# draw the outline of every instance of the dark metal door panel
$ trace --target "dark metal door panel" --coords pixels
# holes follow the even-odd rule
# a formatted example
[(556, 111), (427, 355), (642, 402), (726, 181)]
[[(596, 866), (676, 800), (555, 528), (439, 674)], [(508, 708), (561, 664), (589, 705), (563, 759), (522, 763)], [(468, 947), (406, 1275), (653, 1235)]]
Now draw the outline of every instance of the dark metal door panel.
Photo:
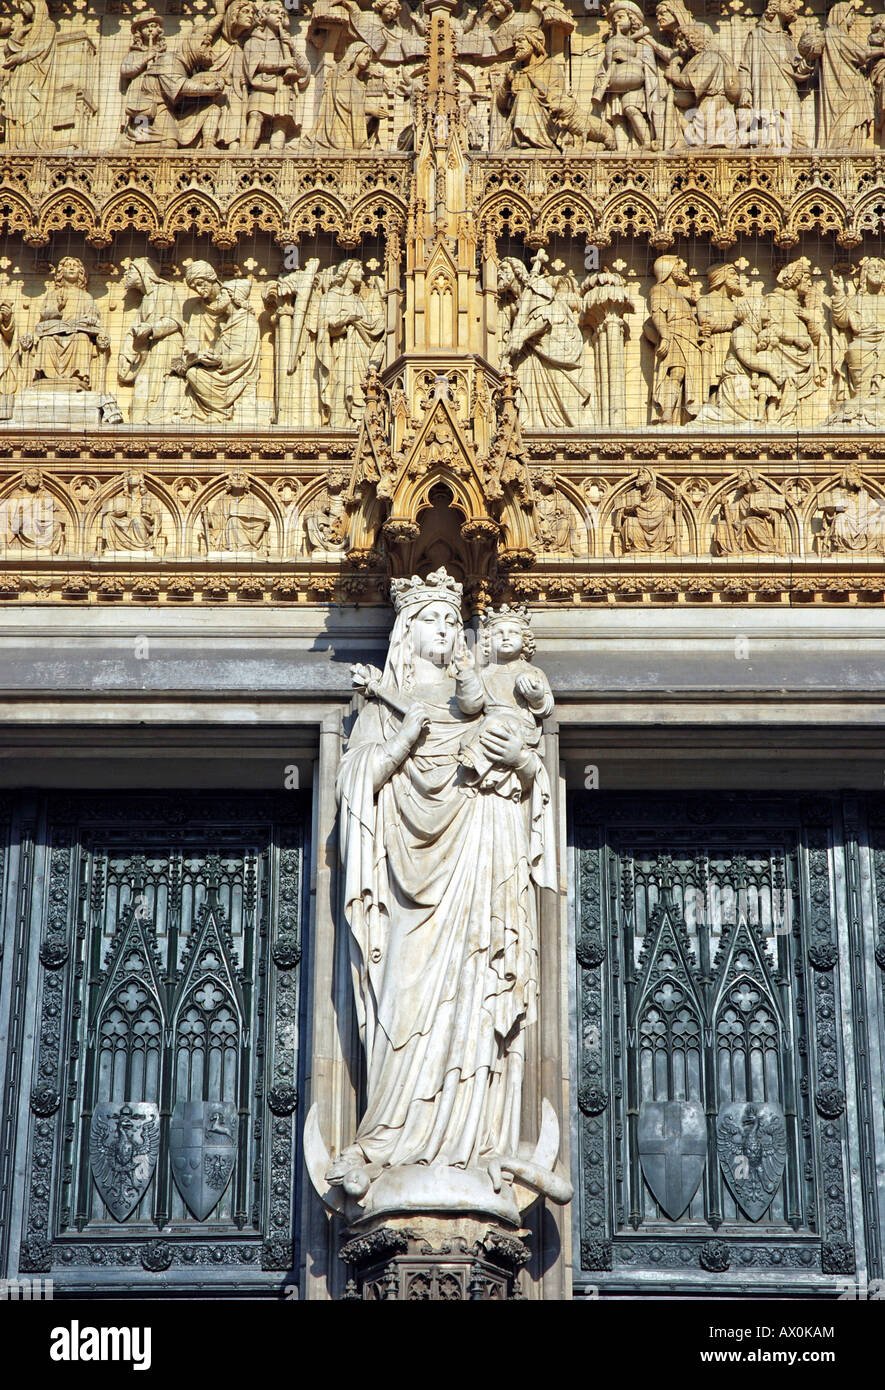
[(166, 796), (51, 797), (22, 854), (31, 867), (18, 952), (30, 986), (24, 1032), (37, 1038), (31, 1055), (20, 1049), (15, 1062), (21, 1081), (15, 1147), (20, 1176), (12, 1186), (13, 1244), (7, 1265), (12, 1272), (52, 1274), (58, 1292), (86, 1289), (111, 1292), (148, 1288), (161, 1272), (166, 1291), (272, 1289), (294, 1265), (296, 1156), (295, 1127), (303, 875), (307, 806), (300, 796)]
[(858, 1185), (864, 1209), (864, 1231), (866, 1251), (866, 1271), (871, 1287), (876, 1280), (878, 1296), (883, 1296), (885, 1270), (885, 796), (845, 799), (847, 909), (846, 933), (851, 957), (854, 1075), (854, 1098), (858, 1119)]
[[(576, 1282), (616, 1291), (738, 1292), (776, 1295), (822, 1292), (870, 1274), (864, 1205), (853, 1177), (858, 1153), (858, 1112), (854, 1100), (855, 1048), (844, 1045), (845, 999), (855, 977), (842, 942), (846, 840), (840, 797), (804, 800), (766, 795), (591, 794), (574, 797), (571, 822), (575, 855), (576, 1036), (574, 1062), (580, 1115), (576, 1150), (579, 1238)], [(695, 1134), (698, 1109), (706, 1115), (706, 1143)]]

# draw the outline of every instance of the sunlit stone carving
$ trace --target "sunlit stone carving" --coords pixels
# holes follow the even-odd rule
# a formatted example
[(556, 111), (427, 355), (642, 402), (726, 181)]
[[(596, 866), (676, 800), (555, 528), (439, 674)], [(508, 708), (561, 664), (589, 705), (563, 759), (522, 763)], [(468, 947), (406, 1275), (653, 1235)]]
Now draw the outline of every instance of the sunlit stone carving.
[(677, 546), (676, 512), (673, 502), (660, 488), (655, 472), (650, 467), (638, 470), (634, 485), (619, 497), (614, 519), (614, 524), (621, 554), (673, 553)]
[(304, 428), (320, 424), (318, 388), (316, 378), (316, 334), (322, 279), (317, 258), (311, 258), (297, 270), (280, 276), (262, 286), (262, 298), (274, 328), (274, 349), (275, 423)]
[(318, 151), (360, 151), (378, 143), (379, 124), (387, 110), (385, 88), (380, 69), (368, 45), (355, 45), (336, 66), (327, 73), (317, 121), (309, 137), (309, 144)]
[(758, 301), (740, 300), (736, 307), (737, 323), (732, 335), (719, 386), (698, 416), (698, 423), (732, 426), (759, 423), (782, 426), (795, 424), (810, 397), (826, 382), (826, 371), (818, 353), (824, 327), (821, 312), (813, 301), (810, 265), (806, 258), (800, 258), (779, 271), (775, 290)]
[(599, 424), (615, 427), (625, 425), (627, 416), (625, 347), (628, 333), (625, 315), (634, 311), (636, 306), (626, 286), (623, 276), (616, 271), (607, 268), (587, 276), (581, 286), (581, 323), (588, 333), (595, 371), (595, 413)]
[(160, 424), (168, 422), (178, 407), (181, 390), (180, 378), (170, 378), (170, 369), (183, 350), (184, 322), (177, 289), (161, 277), (155, 264), (145, 256), (132, 261), (125, 272), (124, 287), (141, 298), (135, 319), (127, 328), (118, 358), (118, 380), (133, 387), (129, 416), (133, 423)]
[(45, 0), (21, 0), (16, 12), (17, 23), (3, 46), (2, 75), (2, 98), (7, 144), (40, 147), (45, 144), (51, 118), (50, 107), (53, 71), (56, 52), (57, 28), (49, 13)]
[(162, 534), (161, 517), (141, 472), (131, 471), (124, 475), (121, 486), (104, 506), (99, 519), (97, 552), (100, 557), (112, 553), (129, 552), (162, 557), (166, 548), (166, 537)]
[(881, 500), (873, 497), (866, 486), (859, 465), (850, 463), (843, 471), (837, 488), (821, 496), (819, 504), (823, 515), (823, 526), (820, 549), (822, 554), (841, 553), (881, 553), (885, 548), (885, 508)]
[(346, 469), (331, 469), (328, 474), (326, 487), (317, 494), (307, 513), (305, 520), (306, 537), (312, 560), (339, 559), (347, 550), (349, 543), (347, 509), (344, 496), (349, 474)]
[(354, 259), (343, 262), (334, 270), (329, 286), (318, 303), (316, 331), (316, 355), (321, 416), (321, 423), (335, 428), (347, 427), (358, 423), (365, 403), (364, 382), (370, 370), (380, 365), (384, 348), (385, 310), (384, 301), (376, 277), (366, 284), (362, 263)]
[(703, 397), (705, 402), (721, 380), (731, 340), (731, 335), (737, 321), (736, 305), (742, 294), (740, 274), (733, 262), (711, 267), (707, 273), (708, 292), (697, 299), (697, 315), (708, 349), (701, 360), (704, 370), (704, 384)]
[(246, 149), (255, 149), (264, 141), (272, 149), (278, 149), (300, 132), (302, 117), (301, 95), (310, 83), (310, 68), (305, 56), (299, 52), (289, 30), (289, 14), (281, 0), (269, 0), (258, 10), (258, 22), (244, 46), (245, 73), (249, 91), (247, 106)]
[(514, 42), (515, 60), (506, 71), (496, 94), (497, 107), (506, 117), (505, 130), (500, 142), (501, 148), (559, 149), (565, 134), (573, 138), (567, 143), (590, 141), (601, 143), (607, 148), (614, 148), (614, 133), (606, 121), (582, 109), (575, 98), (567, 92), (564, 72), (558, 61), (548, 56), (544, 34), (540, 28), (526, 28), (516, 35)]
[(266, 555), (268, 550), (271, 519), (267, 508), (262, 501), (252, 495), (250, 479), (242, 470), (235, 470), (226, 478), (224, 491), (201, 511), (198, 546), (206, 554), (217, 552), (248, 553)]
[(232, 150), (245, 148), (247, 114), (249, 94), (243, 45), (258, 23), (258, 9), (253, 0), (227, 0), (226, 5), (219, 0), (215, 17), (207, 26), (214, 35), (211, 71), (221, 76), (224, 84), (220, 99), (222, 110), (216, 134), (218, 144)]
[(769, 0), (763, 14), (745, 40), (740, 66), (741, 90), (739, 106), (752, 109), (759, 124), (767, 130), (763, 143), (793, 148), (807, 146), (802, 121), (800, 89), (811, 78), (813, 69), (804, 59), (792, 38), (790, 28), (801, 8), (801, 0)]
[(837, 365), (847, 397), (827, 423), (834, 424), (857, 424), (875, 427), (885, 423), (885, 260), (878, 257), (865, 257), (859, 262), (856, 284), (852, 284), (850, 295), (843, 276), (831, 271), (833, 291), (831, 307), (834, 327), (844, 335), (845, 347), (841, 364)]
[(207, 149), (215, 148), (222, 113), (221, 95), (225, 89), (227, 73), (214, 69), (213, 32), (207, 27), (197, 27), (170, 47), (164, 35), (162, 22), (155, 12), (148, 10), (132, 18), (130, 48), (121, 66), (121, 76), (127, 84), (124, 133), (128, 140), (173, 148), (197, 145)]
[(34, 332), (23, 337), (22, 348), (30, 367), (30, 381), (48, 387), (87, 391), (96, 387), (96, 359), (102, 357), (104, 373), (110, 341), (103, 328), (96, 303), (87, 290), (87, 276), (82, 261), (70, 256), (60, 260), (54, 275), (54, 284), (41, 301), (38, 321)]
[(54, 555), (61, 554), (65, 549), (66, 525), (63, 513), (56, 500), (45, 486), (42, 471), (38, 468), (31, 468), (24, 475), (19, 486), (0, 501), (0, 520), (3, 530), (3, 542), (6, 548), (19, 548), (25, 551), (45, 551)]
[(201, 309), (186, 341), (184, 353), (173, 363), (171, 370), (186, 382), (186, 390), (179, 407), (179, 418), (184, 421), (235, 420), (240, 423), (256, 422), (256, 390), (260, 367), (260, 338), (257, 320), (249, 302), (249, 281), (239, 279), (222, 282), (214, 269), (205, 261), (194, 261), (187, 267), (185, 282), (201, 302)]
[(557, 485), (556, 475), (552, 467), (536, 470), (533, 476), (535, 519), (539, 549), (545, 553), (576, 556), (586, 550), (586, 538), (582, 535), (579, 516), (575, 507)]
[(87, 289), (87, 273), (81, 260), (68, 255), (59, 261), (53, 277), (53, 284), (37, 304), (37, 318), (33, 330), (20, 335), (20, 369), (17, 373), (19, 388), (15, 398), (11, 423), (28, 426), (45, 424), (48, 415), (58, 428), (69, 429), (123, 421), (116, 399), (106, 391), (110, 341), (95, 301)]
[(713, 538), (714, 553), (725, 555), (739, 553), (783, 553), (785, 538), (784, 514), (787, 506), (783, 495), (762, 481), (754, 468), (742, 469), (738, 476), (737, 491), (723, 502), (720, 518), (715, 524)]
[(649, 294), (650, 317), (645, 326), (645, 332), (655, 346), (655, 374), (653, 394), (654, 422), (676, 425), (697, 414), (703, 400), (706, 358), (710, 353), (708, 329), (699, 323), (697, 307), (697, 287), (689, 275), (685, 261), (674, 255), (664, 255), (655, 260), (653, 269), (655, 280)]
[(839, 0), (828, 13), (825, 29), (808, 26), (798, 41), (799, 52), (810, 63), (820, 62), (817, 113), (817, 146), (829, 149), (862, 147), (871, 137), (874, 118), (873, 90), (867, 72), (874, 59), (873, 51), (854, 37), (855, 7), (851, 0)]
[(686, 55), (685, 59), (675, 58), (665, 71), (665, 78), (675, 88), (674, 101), (675, 106), (691, 106), (683, 131), (684, 141), (691, 146), (728, 147), (736, 144), (736, 122), (733, 111), (742, 91), (737, 67), (720, 45), (716, 43), (711, 28), (706, 24), (690, 23), (680, 30)]
[(411, 11), (401, 6), (400, 0), (374, 0), (364, 9), (354, 0), (317, 0), (312, 9), (308, 34), (310, 43), (323, 51), (335, 53), (338, 58), (357, 44), (367, 47), (372, 57), (388, 65), (396, 66), (423, 58), (425, 25), (421, 10)]
[(521, 393), (520, 413), (525, 429), (577, 428), (587, 422), (594, 389), (591, 365), (585, 360), (584, 343), (578, 319), (583, 306), (579, 295), (571, 292), (567, 283), (559, 284), (546, 270), (548, 259), (544, 251), (537, 252), (530, 271), (516, 258), (503, 258), (498, 267), (498, 292), (502, 308), (509, 321), (502, 348), (502, 367), (515, 373)]
[(605, 46), (604, 57), (595, 81), (592, 99), (600, 104), (603, 118), (613, 126), (618, 147), (661, 148), (664, 138), (665, 98), (655, 49), (650, 42), (642, 11), (632, 0), (612, 0), (606, 12), (612, 32)]
[(7, 147), (44, 149), (83, 147), (98, 110), (99, 87), (95, 80), (98, 56), (92, 38), (78, 20), (61, 30), (50, 15), (45, 0), (18, 0), (12, 19), (4, 21), (0, 32), (5, 38), (0, 59), (0, 100)]
[(0, 420), (8, 420), (13, 412), (14, 398), (19, 382), (19, 354), (17, 338), (17, 328), (12, 301), (0, 298)]

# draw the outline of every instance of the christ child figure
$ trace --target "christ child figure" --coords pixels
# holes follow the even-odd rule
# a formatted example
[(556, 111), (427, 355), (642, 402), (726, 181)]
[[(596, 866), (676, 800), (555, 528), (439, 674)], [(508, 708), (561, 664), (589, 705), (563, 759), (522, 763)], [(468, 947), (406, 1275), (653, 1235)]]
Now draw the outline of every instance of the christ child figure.
[[(495, 768), (483, 750), (481, 739), (483, 731), (490, 726), (502, 726), (522, 735), (527, 750), (536, 750), (540, 742), (543, 720), (553, 714), (554, 700), (546, 675), (526, 659), (534, 655), (535, 641), (530, 624), (530, 615), (524, 605), (500, 607), (482, 615), (480, 651), (483, 664), (478, 668), (469, 657), (458, 661), (456, 672), (456, 698), (461, 712), (468, 716), (483, 715), (480, 725), (463, 740), (459, 757), (471, 780), (481, 788), (511, 794), (501, 783), (514, 778), (513, 770)], [(514, 784), (512, 794), (519, 796), (518, 785)], [(537, 754), (532, 754), (528, 761), (533, 765)]]
[(874, 58), (870, 72), (870, 76), (874, 90), (875, 108), (875, 120), (877, 127), (885, 123), (885, 15), (876, 15), (873, 19), (866, 46), (872, 51)]

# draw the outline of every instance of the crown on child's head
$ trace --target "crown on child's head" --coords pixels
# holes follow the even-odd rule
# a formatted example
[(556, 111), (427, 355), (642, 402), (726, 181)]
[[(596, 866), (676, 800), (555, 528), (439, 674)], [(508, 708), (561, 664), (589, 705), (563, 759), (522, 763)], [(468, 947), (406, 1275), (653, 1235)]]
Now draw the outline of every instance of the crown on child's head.
[(535, 652), (535, 640), (531, 625), (531, 614), (529, 608), (523, 603), (511, 605), (503, 604), (500, 608), (486, 610), (480, 617), (481, 632), (486, 644), (489, 643), (492, 630), (496, 624), (506, 621), (518, 622), (523, 634), (523, 650), (525, 655), (529, 657)]
[(481, 616), (480, 621), (483, 627), (491, 628), (497, 623), (504, 621), (516, 621), (527, 632), (531, 632), (531, 614), (526, 604), (503, 605), (499, 609), (487, 609)]
[(447, 601), (460, 610), (462, 597), (462, 585), (449, 575), (444, 568), (440, 568), (422, 579), (418, 574), (409, 579), (394, 579), (391, 583), (391, 594), (396, 614), (400, 613), (406, 608), (436, 600)]

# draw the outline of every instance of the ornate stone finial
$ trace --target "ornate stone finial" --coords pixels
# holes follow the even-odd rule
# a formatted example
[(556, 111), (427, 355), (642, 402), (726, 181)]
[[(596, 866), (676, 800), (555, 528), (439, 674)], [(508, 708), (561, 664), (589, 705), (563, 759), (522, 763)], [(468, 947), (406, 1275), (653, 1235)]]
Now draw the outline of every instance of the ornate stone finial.
[(428, 602), (434, 599), (441, 599), (451, 603), (459, 609), (461, 605), (463, 586), (448, 575), (444, 568), (440, 568), (423, 579), (417, 575), (409, 579), (402, 578), (393, 580), (391, 584), (391, 596), (397, 615), (408, 607)]

